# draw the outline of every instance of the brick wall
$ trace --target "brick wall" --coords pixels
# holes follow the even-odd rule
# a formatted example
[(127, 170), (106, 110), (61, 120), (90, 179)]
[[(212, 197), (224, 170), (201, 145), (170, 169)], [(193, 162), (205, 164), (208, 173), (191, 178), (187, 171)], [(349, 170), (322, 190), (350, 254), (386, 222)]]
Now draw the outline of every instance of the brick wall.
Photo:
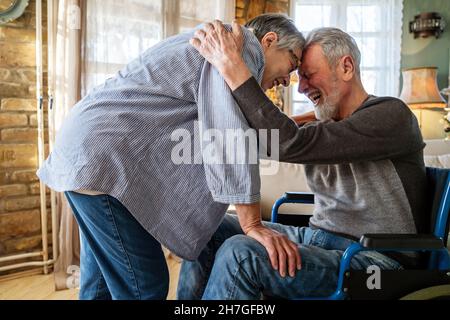
[(277, 13), (282, 13), (289, 14), (289, 0), (236, 0), (236, 18), (240, 24), (245, 24), (245, 22), (261, 14), (274, 12)]
[[(35, 172), (37, 168), (37, 136), (35, 56), (36, 52), (35, 39), (35, 1), (31, 0), (23, 16), (18, 19), (0, 27), (0, 257), (41, 248), (39, 183)], [(47, 30), (44, 25), (44, 37)], [(43, 14), (47, 11), (44, 5)]]

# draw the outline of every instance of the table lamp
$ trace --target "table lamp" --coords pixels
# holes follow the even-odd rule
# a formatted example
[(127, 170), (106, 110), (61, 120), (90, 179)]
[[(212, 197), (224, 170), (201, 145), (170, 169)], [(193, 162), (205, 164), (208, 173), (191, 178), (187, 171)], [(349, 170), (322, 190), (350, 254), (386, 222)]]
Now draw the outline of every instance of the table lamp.
[(439, 91), (437, 83), (437, 67), (420, 67), (418, 68), (412, 68), (403, 70), (402, 74), (403, 76), (403, 88), (400, 97), (411, 109), (420, 111), (419, 122), (421, 129), (422, 127), (422, 110), (426, 109), (435, 111), (444, 109), (446, 106), (446, 102)]

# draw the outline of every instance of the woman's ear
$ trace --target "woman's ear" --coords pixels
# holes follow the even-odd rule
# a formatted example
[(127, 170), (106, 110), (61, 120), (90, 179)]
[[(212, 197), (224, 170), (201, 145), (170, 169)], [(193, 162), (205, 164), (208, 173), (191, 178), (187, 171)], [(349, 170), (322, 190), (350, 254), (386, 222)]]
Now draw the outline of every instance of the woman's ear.
[(265, 49), (267, 49), (277, 44), (278, 40), (278, 35), (274, 32), (270, 32), (266, 34), (265, 34), (261, 41), (262, 47)]

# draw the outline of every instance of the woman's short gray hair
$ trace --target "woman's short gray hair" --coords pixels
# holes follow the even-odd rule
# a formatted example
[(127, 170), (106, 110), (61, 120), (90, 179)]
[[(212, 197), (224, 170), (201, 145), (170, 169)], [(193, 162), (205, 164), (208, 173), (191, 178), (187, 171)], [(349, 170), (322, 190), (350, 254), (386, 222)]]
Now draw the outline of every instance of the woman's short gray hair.
[(253, 32), (260, 42), (266, 34), (270, 32), (275, 32), (278, 36), (278, 47), (281, 49), (291, 49), (289, 50), (303, 49), (305, 43), (305, 39), (301, 32), (297, 28), (294, 21), (285, 14), (269, 13), (260, 15), (249, 21), (245, 26), (253, 31)]
[(337, 28), (319, 28), (310, 32), (307, 37), (305, 46), (306, 48), (312, 45), (316, 44), (320, 45), (329, 63), (330, 67), (334, 68), (342, 57), (348, 55), (352, 57), (355, 63), (355, 70), (357, 75), (360, 76), (361, 53), (354, 38), (345, 32)]

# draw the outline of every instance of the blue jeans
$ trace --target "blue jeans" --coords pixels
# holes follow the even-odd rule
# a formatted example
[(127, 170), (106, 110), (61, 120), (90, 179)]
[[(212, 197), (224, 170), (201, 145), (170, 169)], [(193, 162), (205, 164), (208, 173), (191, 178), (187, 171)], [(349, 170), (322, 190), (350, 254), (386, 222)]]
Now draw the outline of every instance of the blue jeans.
[[(302, 262), (302, 269), (292, 278), (288, 276), (283, 278), (271, 266), (266, 249), (257, 241), (244, 235), (236, 217), (227, 215), (219, 228), (197, 260), (192, 262), (184, 261), (181, 268), (177, 294), (179, 300), (194, 300), (202, 298), (208, 300), (255, 300), (260, 299), (264, 296), (287, 299), (296, 299), (308, 297), (325, 297), (330, 295), (336, 290), (340, 261), (344, 250), (355, 241), (317, 229), (313, 229), (306, 227), (301, 228), (270, 223), (265, 223), (265, 225), (284, 234), (292, 241), (297, 243)], [(398, 262), (377, 252), (361, 252), (354, 257), (351, 263), (351, 269), (365, 269), (369, 266), (376, 265), (383, 270), (394, 270), (403, 268)]]
[(66, 197), (73, 211), (80, 228), (81, 247), (80, 266), (80, 289), (79, 298), (83, 300), (90, 300), (95, 299), (102, 300), (115, 299), (126, 300), (155, 299), (159, 300), (166, 299), (168, 293), (169, 279), (168, 269), (161, 246), (134, 218), (126, 208), (116, 199), (108, 195), (101, 195), (95, 196), (79, 194), (74, 192), (65, 192)]

